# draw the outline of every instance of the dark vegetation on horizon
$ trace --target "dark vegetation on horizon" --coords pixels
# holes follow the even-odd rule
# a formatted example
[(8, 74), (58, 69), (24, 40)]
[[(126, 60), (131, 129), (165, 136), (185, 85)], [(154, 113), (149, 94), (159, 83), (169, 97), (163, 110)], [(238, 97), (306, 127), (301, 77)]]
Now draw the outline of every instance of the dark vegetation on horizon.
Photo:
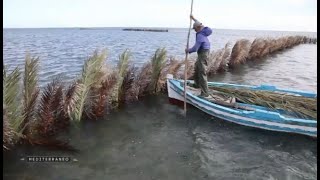
[(159, 32), (168, 32), (168, 30), (166, 29), (158, 29), (144, 28), (126, 28), (121, 30), (126, 31), (144, 31)]
[[(18, 143), (25, 143), (35, 145), (41, 145), (74, 151), (77, 151), (66, 142), (58, 139), (59, 133), (66, 131), (74, 123), (78, 123), (84, 120), (94, 120), (103, 119), (107, 111), (120, 107), (127, 103), (139, 100), (142, 97), (149, 94), (156, 94), (160, 92), (166, 92), (166, 75), (170, 73), (177, 78), (183, 78), (183, 73), (184, 61), (167, 56), (167, 51), (163, 48), (157, 49), (149, 61), (145, 63), (142, 67), (138, 68), (130, 61), (131, 53), (127, 50), (119, 56), (119, 61), (116, 68), (112, 67), (105, 62), (107, 56), (105, 51), (100, 52), (96, 50), (85, 62), (81, 74), (69, 85), (65, 86), (61, 78), (56, 78), (43, 89), (40, 90), (38, 83), (38, 73), (39, 59), (27, 55), (25, 60), (24, 73), (20, 71), (19, 66), (10, 72), (4, 66), (3, 75), (3, 150), (7, 150), (14, 145)], [(208, 64), (208, 74), (210, 75), (227, 70), (247, 61), (258, 61), (271, 54), (303, 43), (316, 43), (316, 39), (309, 38), (304, 36), (288, 36), (276, 39), (266, 38), (258, 38), (251, 42), (245, 39), (238, 40), (231, 49), (229, 42), (224, 48), (214, 51), (211, 55)], [(189, 60), (188, 73), (188, 77), (192, 79), (193, 73), (193, 68), (195, 60)]]

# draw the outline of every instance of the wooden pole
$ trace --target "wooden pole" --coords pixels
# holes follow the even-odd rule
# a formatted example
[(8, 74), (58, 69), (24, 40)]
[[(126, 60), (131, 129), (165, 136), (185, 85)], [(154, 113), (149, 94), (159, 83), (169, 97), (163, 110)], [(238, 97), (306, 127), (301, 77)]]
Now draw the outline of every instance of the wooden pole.
[[(188, 61), (188, 54), (190, 53), (186, 52), (185, 61), (184, 77), (184, 114), (186, 117), (186, 95), (187, 77)], [(187, 44), (186, 48), (189, 49), (189, 42), (191, 27), (192, 23), (192, 20), (189, 16), (190, 20), (189, 31), (188, 30)], [(193, 7), (193, 0), (191, 0), (191, 9), (190, 16), (192, 15)]]

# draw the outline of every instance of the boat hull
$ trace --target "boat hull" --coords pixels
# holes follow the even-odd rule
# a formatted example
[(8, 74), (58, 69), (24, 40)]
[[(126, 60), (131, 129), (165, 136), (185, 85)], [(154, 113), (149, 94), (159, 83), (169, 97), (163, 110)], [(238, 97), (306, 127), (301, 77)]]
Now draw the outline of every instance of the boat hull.
[[(317, 121), (313, 120), (309, 120), (290, 118), (283, 117), (279, 113), (267, 111), (262, 109), (256, 109), (252, 111), (248, 110), (233, 109), (207, 101), (192, 94), (187, 91), (187, 95), (186, 99), (188, 104), (190, 104), (206, 113), (218, 118), (242, 125), (247, 126), (263, 129), (274, 131), (287, 132), (308, 135), (308, 136), (317, 137)], [(182, 85), (184, 81), (172, 79), (172, 76), (168, 76), (167, 84), (168, 88), (168, 94), (169, 98), (174, 99), (181, 101), (184, 101), (184, 89)]]

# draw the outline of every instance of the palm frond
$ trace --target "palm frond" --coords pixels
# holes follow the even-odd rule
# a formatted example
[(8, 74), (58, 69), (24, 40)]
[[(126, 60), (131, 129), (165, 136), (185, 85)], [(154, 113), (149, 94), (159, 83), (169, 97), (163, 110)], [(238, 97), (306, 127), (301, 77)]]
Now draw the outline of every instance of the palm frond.
[(39, 108), (38, 113), (37, 111), (38, 119), (38, 133), (42, 136), (51, 136), (55, 134), (55, 122), (56, 114), (60, 107), (60, 102), (55, 102), (58, 101), (55, 97), (55, 93), (57, 92), (58, 82), (54, 80), (54, 81), (48, 84), (45, 88), (40, 99)]
[(92, 88), (99, 88), (101, 87), (101, 83), (108, 79), (108, 75), (109, 76), (111, 71), (112, 71), (106, 63), (102, 63), (102, 65), (99, 71), (98, 73), (97, 71), (96, 81), (93, 85)]
[[(196, 59), (188, 59), (187, 62), (188, 63), (187, 66), (187, 79), (190, 80), (194, 79), (194, 71)], [(178, 73), (177, 77), (180, 79), (184, 79), (185, 63), (185, 61), (183, 61), (182, 70), (180, 73)]]
[(152, 67), (151, 62), (146, 62), (148, 63), (144, 63), (144, 64), (139, 70), (134, 79), (134, 81), (131, 87), (128, 91), (129, 97), (130, 95), (129, 99), (132, 100), (134, 99), (137, 100), (141, 97), (147, 94), (148, 89), (146, 88), (149, 87), (150, 81), (151, 83)]
[(75, 104), (74, 108), (72, 109), (71, 118), (71, 119), (76, 121), (80, 121), (84, 112), (85, 104), (87, 101), (88, 96), (90, 92), (91, 87), (100, 82), (101, 78), (101, 74), (100, 74), (103, 64), (104, 61), (106, 57), (106, 52), (99, 53), (98, 51), (95, 51), (93, 55), (87, 59), (83, 67), (82, 74), (74, 94)]
[(125, 103), (126, 101), (130, 101), (132, 100), (129, 95), (129, 90), (133, 85), (134, 79), (135, 81), (135, 76), (137, 69), (135, 66), (131, 65), (128, 69), (123, 79), (123, 81), (121, 87), (119, 89), (118, 102), (121, 104)]
[(261, 58), (266, 56), (270, 54), (270, 51), (269, 50), (271, 46), (271, 39), (265, 39), (265, 44), (259, 56)]
[(19, 131), (19, 127), (22, 122), (23, 119), (22, 114), (22, 110), (21, 101), (20, 103), (21, 98), (19, 97), (20, 93), (20, 88), (19, 81), (20, 83), (21, 74), (20, 70), (17, 66), (10, 74), (7, 74), (6, 70), (4, 68), (3, 85), (3, 98), (4, 104), (6, 107), (8, 122), (10, 126), (13, 130), (17, 132)]
[(222, 60), (217, 70), (220, 71), (229, 69), (228, 68), (228, 64), (230, 60), (231, 51), (230, 47), (230, 43), (229, 42), (225, 45), (224, 50), (222, 56)]
[(35, 121), (35, 112), (36, 108), (35, 108), (37, 103), (37, 99), (40, 91), (39, 88), (37, 88), (33, 91), (35, 92), (32, 94), (28, 104), (25, 104), (24, 112), (23, 116), (24, 118), (22, 122), (19, 127), (19, 132), (17, 132), (23, 135), (27, 135), (25, 134), (31, 133), (32, 129), (28, 127), (34, 126), (33, 125)]
[(250, 44), (249, 40), (243, 39), (237, 41), (232, 49), (229, 65), (231, 67), (245, 62), (248, 56), (250, 45)]
[(217, 87), (209, 87), (215, 90), (228, 96), (235, 97), (240, 101), (245, 103), (257, 105), (262, 106), (273, 109), (277, 111), (280, 109), (287, 111), (289, 115), (301, 118), (313, 119), (317, 120), (317, 98), (311, 98), (302, 96), (298, 96), (282, 93), (267, 91), (257, 90), (245, 89), (247, 88), (242, 89), (225, 86), (221, 86)]
[(61, 79), (56, 79), (57, 82), (58, 80), (58, 85), (55, 92), (53, 100), (53, 108), (55, 108), (55, 124), (56, 128), (60, 131), (64, 130), (69, 127), (70, 123), (70, 118), (67, 111), (65, 111), (64, 96), (64, 87), (61, 82)]
[(121, 91), (122, 91), (122, 85), (124, 82), (125, 75), (126, 75), (128, 70), (131, 53), (127, 50), (126, 50), (119, 56), (119, 60), (117, 68), (118, 69), (117, 84), (114, 93), (114, 102), (116, 106), (118, 106), (122, 98), (123, 99), (125, 98), (121, 97), (123, 95)]
[(78, 84), (78, 86), (77, 90), (74, 94), (76, 100), (74, 108), (72, 110), (71, 114), (71, 118), (72, 120), (77, 122), (81, 120), (82, 118), (85, 102), (86, 99), (88, 95), (89, 91), (88, 86), (87, 86), (83, 84)]
[(65, 110), (63, 98), (63, 86), (60, 78), (57, 78), (47, 85), (42, 93), (42, 95), (40, 99), (39, 108), (37, 112), (37, 126), (38, 134), (39, 134), (44, 137), (54, 136), (55, 135), (61, 131), (67, 128), (70, 122), (70, 120)]
[(35, 118), (34, 116), (35, 112), (35, 108), (39, 91), (39, 89), (37, 85), (38, 81), (38, 66), (39, 58), (32, 57), (28, 54), (27, 54), (25, 62), (25, 68), (23, 82), (23, 104), (24, 108), (23, 109), (23, 118), (24, 118), (22, 122), (19, 126), (19, 132), (25, 135), (27, 134), (25, 133), (30, 133), (30, 129), (28, 127), (30, 124), (34, 122)]
[[(7, 66), (3, 65), (3, 89), (5, 89), (5, 80), (6, 82), (7, 72), (6, 67)], [(3, 96), (3, 104), (4, 102), (5, 97), (4, 99), (4, 93)]]
[(10, 126), (7, 116), (6, 108), (4, 104), (3, 106), (3, 150), (6, 151), (4, 150), (9, 150), (9, 149), (14, 143), (14, 131)]
[(270, 54), (274, 53), (279, 50), (279, 47), (277, 43), (276, 39), (271, 39), (269, 43), (269, 52)]
[(179, 72), (179, 70), (184, 63), (184, 61), (181, 61), (176, 59), (172, 57), (170, 57), (168, 62), (166, 64), (161, 74), (161, 79), (165, 79), (167, 74), (171, 74), (175, 77), (176, 77), (178, 72)]
[(38, 77), (38, 71), (39, 67), (38, 62), (39, 64), (39, 58), (32, 57), (28, 54), (27, 54), (25, 63), (25, 67), (23, 83), (24, 87), (24, 98), (25, 106), (29, 103), (32, 96), (32, 95), (37, 87)]
[(114, 74), (110, 74), (106, 80), (103, 81), (105, 82), (101, 82), (101, 87), (98, 89), (97, 90), (98, 95), (95, 101), (96, 101), (95, 105), (92, 110), (94, 117), (102, 117), (106, 109), (106, 105), (108, 104), (108, 97), (110, 92), (112, 92), (112, 88), (116, 85), (117, 81), (117, 76), (114, 72)]
[(265, 47), (266, 45), (265, 40), (261, 38), (256, 38), (252, 43), (250, 49), (248, 59), (252, 60), (256, 59), (260, 57), (261, 53)]
[(165, 92), (167, 91), (166, 80), (167, 74), (172, 74), (176, 79), (179, 72), (179, 70), (184, 63), (184, 61), (180, 61), (175, 59), (176, 58), (170, 57), (168, 61), (165, 62), (165, 65), (162, 70), (160, 74), (160, 75), (157, 86), (158, 88), (161, 92)]
[(67, 114), (71, 117), (71, 111), (72, 113), (75, 107), (75, 105), (77, 101), (77, 99), (75, 98), (79, 97), (74, 94), (79, 90), (77, 90), (78, 86), (78, 84), (75, 80), (74, 82), (72, 82), (70, 86), (67, 89), (64, 96), (64, 112)]
[(124, 77), (127, 71), (129, 66), (129, 62), (131, 54), (129, 51), (130, 50), (126, 50), (119, 56), (118, 69), (118, 73), (120, 77)]
[(176, 61), (171, 63), (168, 73), (168, 74), (172, 74), (175, 78), (177, 75), (177, 74), (179, 71), (184, 62), (185, 61), (181, 61), (177, 60)]
[(225, 50), (222, 49), (220, 49), (215, 52), (211, 54), (211, 58), (209, 58), (208, 66), (207, 67), (207, 71), (208, 75), (212, 75), (212, 74), (216, 73), (217, 69), (220, 67), (220, 63), (222, 62), (223, 51)]
[(149, 88), (150, 92), (153, 93), (157, 93), (160, 89), (158, 86), (161, 73), (162, 69), (165, 67), (166, 59), (166, 52), (165, 48), (159, 49), (161, 48), (157, 49), (154, 55), (151, 60), (152, 69), (151, 82)]

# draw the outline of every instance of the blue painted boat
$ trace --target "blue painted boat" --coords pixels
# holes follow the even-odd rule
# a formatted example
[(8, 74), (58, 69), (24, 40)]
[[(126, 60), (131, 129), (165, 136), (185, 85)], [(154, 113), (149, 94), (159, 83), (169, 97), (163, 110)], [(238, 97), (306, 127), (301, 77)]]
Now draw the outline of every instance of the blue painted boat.
[[(242, 108), (234, 108), (215, 103), (205, 99), (198, 97), (191, 89), (187, 89), (186, 98), (187, 103), (190, 104), (206, 113), (218, 118), (242, 125), (264, 129), (274, 131), (288, 132), (292, 133), (308, 135), (308, 136), (317, 137), (317, 119), (306, 119), (289, 116), (285, 111), (276, 111), (272, 109), (260, 106), (247, 104), (243, 103), (236, 103), (238, 107), (244, 107)], [(313, 97), (317, 97), (316, 93), (292, 90), (278, 88), (274, 86), (264, 85), (258, 86), (254, 86), (233, 84), (214, 82), (208, 82), (208, 86), (231, 86), (237, 88), (247, 88), (257, 90), (262, 90), (278, 92), (283, 92), (312, 98)], [(167, 83), (168, 95), (170, 99), (176, 99), (174, 100), (184, 101), (184, 93), (183, 80), (174, 79), (172, 75), (168, 74), (167, 77)], [(188, 83), (193, 83), (193, 81), (188, 81)]]

